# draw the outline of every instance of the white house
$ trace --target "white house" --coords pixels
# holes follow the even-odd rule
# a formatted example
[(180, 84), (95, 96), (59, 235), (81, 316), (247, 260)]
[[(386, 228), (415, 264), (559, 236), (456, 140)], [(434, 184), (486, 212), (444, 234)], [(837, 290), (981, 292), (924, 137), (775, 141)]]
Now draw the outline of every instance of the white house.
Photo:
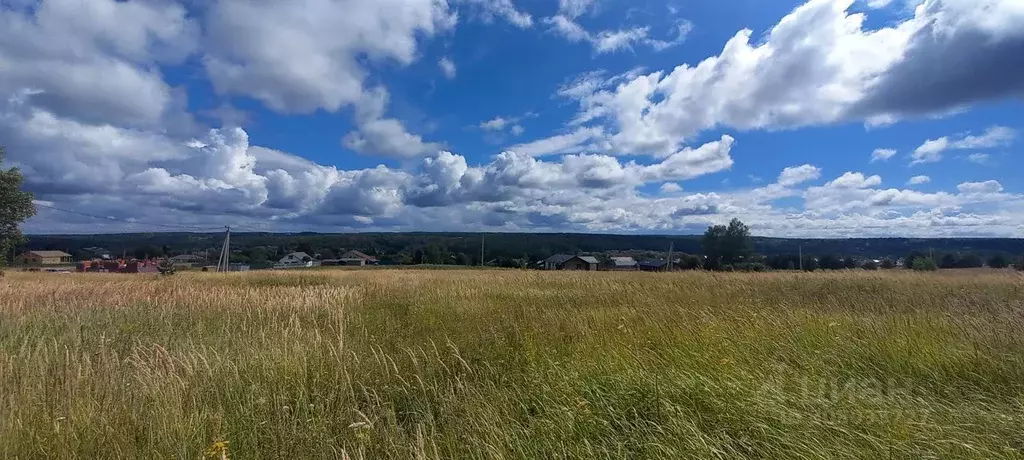
[(274, 268), (287, 268), (310, 267), (314, 266), (313, 258), (304, 252), (293, 252), (280, 259)]

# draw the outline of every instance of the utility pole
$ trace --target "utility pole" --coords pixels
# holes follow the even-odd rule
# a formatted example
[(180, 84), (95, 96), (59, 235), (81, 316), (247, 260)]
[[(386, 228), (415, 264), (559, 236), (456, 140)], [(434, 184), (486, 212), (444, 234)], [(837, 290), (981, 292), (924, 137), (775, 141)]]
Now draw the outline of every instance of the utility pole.
[(674, 242), (670, 242), (670, 247), (668, 252), (667, 269), (668, 272), (671, 272), (673, 267), (673, 258)]
[(227, 272), (229, 268), (230, 254), (230, 227), (226, 225), (226, 234), (217, 267), (217, 272)]
[(485, 264), (485, 234), (482, 234), (481, 237), (480, 261), (480, 265), (482, 268)]

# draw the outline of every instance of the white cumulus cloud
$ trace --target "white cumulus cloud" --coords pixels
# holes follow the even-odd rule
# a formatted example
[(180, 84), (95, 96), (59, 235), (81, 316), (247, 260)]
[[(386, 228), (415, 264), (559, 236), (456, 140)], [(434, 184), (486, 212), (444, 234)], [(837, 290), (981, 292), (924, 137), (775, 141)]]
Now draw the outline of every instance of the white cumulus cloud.
[(883, 161), (887, 161), (898, 153), (895, 149), (887, 149), (881, 148), (873, 151), (871, 157), (871, 162)]
[(443, 57), (439, 62), (439, 66), (442, 71), (443, 75), (448, 79), (454, 79), (456, 75), (456, 67), (453, 61), (447, 57)]

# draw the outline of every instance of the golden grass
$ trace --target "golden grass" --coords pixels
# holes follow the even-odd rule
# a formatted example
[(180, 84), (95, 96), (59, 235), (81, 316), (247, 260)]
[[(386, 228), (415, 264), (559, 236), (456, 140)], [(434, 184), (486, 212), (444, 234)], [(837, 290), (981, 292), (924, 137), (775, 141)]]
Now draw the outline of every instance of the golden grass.
[(175, 276), (10, 273), (0, 281), (0, 458), (190, 458), (227, 453), (236, 458), (1024, 458), (1024, 276), (1008, 271), (945, 273), (873, 272), (736, 274), (682, 273), (678, 274), (420, 270), (325, 271), (179, 274)]

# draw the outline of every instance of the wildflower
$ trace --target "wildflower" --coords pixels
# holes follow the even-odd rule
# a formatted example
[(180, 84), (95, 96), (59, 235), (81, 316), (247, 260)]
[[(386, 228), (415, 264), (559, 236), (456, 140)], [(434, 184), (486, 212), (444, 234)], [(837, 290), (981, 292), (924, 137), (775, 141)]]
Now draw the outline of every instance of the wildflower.
[(225, 440), (220, 440), (212, 443), (208, 448), (203, 451), (203, 458), (208, 459), (213, 459), (228, 460), (228, 446), (229, 442)]

